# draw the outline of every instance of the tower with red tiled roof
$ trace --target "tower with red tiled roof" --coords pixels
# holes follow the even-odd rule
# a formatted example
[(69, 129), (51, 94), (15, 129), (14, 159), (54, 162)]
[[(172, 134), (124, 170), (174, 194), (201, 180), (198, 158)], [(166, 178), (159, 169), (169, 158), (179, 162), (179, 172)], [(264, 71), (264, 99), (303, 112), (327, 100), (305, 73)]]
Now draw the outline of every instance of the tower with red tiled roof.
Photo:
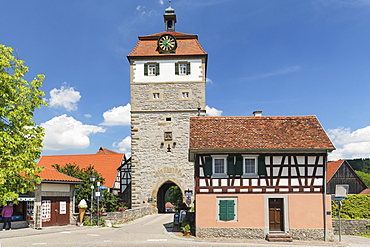
[(137, 45), (127, 57), (130, 63), (131, 120), (132, 154), (132, 206), (136, 207), (150, 204), (155, 207), (161, 212), (165, 210), (164, 194), (171, 185), (178, 185), (182, 191), (194, 188), (194, 172), (193, 163), (188, 161), (189, 136), (189, 121), (191, 116), (205, 116), (205, 93), (207, 58), (207, 54), (198, 42), (198, 36), (175, 31), (176, 16), (174, 10), (171, 6), (166, 9), (164, 16), (165, 31), (147, 36), (140, 36)]

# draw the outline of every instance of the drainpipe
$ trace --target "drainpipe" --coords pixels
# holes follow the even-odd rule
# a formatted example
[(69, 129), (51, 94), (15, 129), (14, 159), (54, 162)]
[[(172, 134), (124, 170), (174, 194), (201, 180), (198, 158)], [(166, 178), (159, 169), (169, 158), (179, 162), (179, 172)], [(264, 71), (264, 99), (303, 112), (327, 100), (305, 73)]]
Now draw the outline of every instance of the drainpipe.
[(324, 240), (326, 243), (327, 239), (327, 218), (326, 213), (327, 209), (326, 204), (326, 192), (327, 188), (326, 183), (326, 177), (327, 159), (327, 153), (324, 157), (324, 161), (323, 176), (323, 199), (324, 207), (323, 205), (324, 215)]

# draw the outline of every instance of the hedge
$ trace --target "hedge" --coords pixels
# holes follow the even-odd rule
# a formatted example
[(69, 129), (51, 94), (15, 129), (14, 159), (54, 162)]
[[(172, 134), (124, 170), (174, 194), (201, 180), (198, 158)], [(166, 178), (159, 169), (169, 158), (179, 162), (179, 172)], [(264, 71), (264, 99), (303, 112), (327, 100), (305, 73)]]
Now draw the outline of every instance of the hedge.
[[(342, 219), (370, 219), (370, 195), (350, 195), (344, 198), (346, 199), (342, 201), (341, 216)], [(332, 217), (334, 218), (338, 218), (338, 202), (336, 201), (332, 201)]]

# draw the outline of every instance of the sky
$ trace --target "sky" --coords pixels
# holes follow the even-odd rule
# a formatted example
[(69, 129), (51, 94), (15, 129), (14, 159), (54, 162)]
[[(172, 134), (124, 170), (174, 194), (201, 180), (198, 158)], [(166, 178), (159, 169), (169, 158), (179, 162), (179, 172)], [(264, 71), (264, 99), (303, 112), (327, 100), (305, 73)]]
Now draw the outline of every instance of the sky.
[[(176, 31), (191, 34), (197, 34), (201, 45), (208, 55), (206, 94), (207, 114), (213, 116), (252, 116), (253, 111), (262, 110), (264, 116), (283, 116), (316, 115), (337, 149), (328, 155), (330, 159), (370, 158), (370, 0), (171, 0), (177, 16)], [(126, 57), (135, 46), (140, 35), (148, 35), (164, 31), (163, 13), (169, 5), (169, 0), (65, 0), (61, 1), (39, 0), (2, 0), (1, 4), (0, 27), (0, 43), (14, 48), (16, 54), (30, 69), (25, 79), (30, 80), (40, 73), (46, 76), (41, 89), (45, 92), (45, 99), (49, 105), (35, 110), (34, 121), (46, 129), (42, 155), (94, 154), (102, 147), (130, 155), (130, 115), (129, 64)]]

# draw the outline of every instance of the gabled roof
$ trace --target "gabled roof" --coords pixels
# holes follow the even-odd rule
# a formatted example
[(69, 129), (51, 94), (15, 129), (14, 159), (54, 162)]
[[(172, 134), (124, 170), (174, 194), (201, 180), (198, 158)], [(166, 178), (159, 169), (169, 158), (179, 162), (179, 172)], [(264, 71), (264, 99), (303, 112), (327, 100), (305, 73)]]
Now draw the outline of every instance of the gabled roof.
[(329, 181), (334, 175), (340, 167), (345, 160), (337, 160), (339, 161), (335, 161), (329, 162), (327, 164), (327, 171), (326, 182), (330, 182)]
[(217, 150), (230, 151), (234, 150), (263, 151), (288, 151), (333, 151), (335, 148), (316, 117), (317, 116), (252, 116), (250, 117), (192, 117), (190, 120), (190, 152), (194, 152), (212, 150)]
[(107, 149), (103, 147), (100, 147), (97, 153), (98, 154), (117, 154), (117, 152)]
[[(136, 46), (127, 57), (130, 59), (132, 57), (138, 57), (159, 56), (167, 56), (200, 55), (208, 55), (201, 46), (198, 41), (198, 35), (193, 35), (177, 32), (163, 32), (159, 33), (145, 36), (139, 36), (139, 41)], [(159, 37), (164, 34), (171, 34), (176, 38), (177, 42), (177, 48), (175, 53), (170, 53), (162, 54), (158, 52), (157, 45), (157, 41)]]
[(120, 167), (121, 163), (125, 158), (124, 154), (115, 153), (117, 154), (99, 154), (77, 155), (62, 155), (46, 156), (42, 156), (38, 164), (45, 167), (56, 170), (51, 166), (57, 164), (61, 165), (70, 164), (76, 164), (81, 168), (85, 168), (91, 165), (100, 173), (105, 180), (105, 184), (109, 188), (114, 187), (114, 182), (116, 178), (117, 174), (117, 168)]
[(78, 184), (83, 183), (83, 181), (79, 179), (66, 175), (57, 171), (56, 170), (45, 167), (44, 167), (43, 171), (37, 174), (41, 177), (43, 183), (44, 182), (52, 182), (69, 183)]

